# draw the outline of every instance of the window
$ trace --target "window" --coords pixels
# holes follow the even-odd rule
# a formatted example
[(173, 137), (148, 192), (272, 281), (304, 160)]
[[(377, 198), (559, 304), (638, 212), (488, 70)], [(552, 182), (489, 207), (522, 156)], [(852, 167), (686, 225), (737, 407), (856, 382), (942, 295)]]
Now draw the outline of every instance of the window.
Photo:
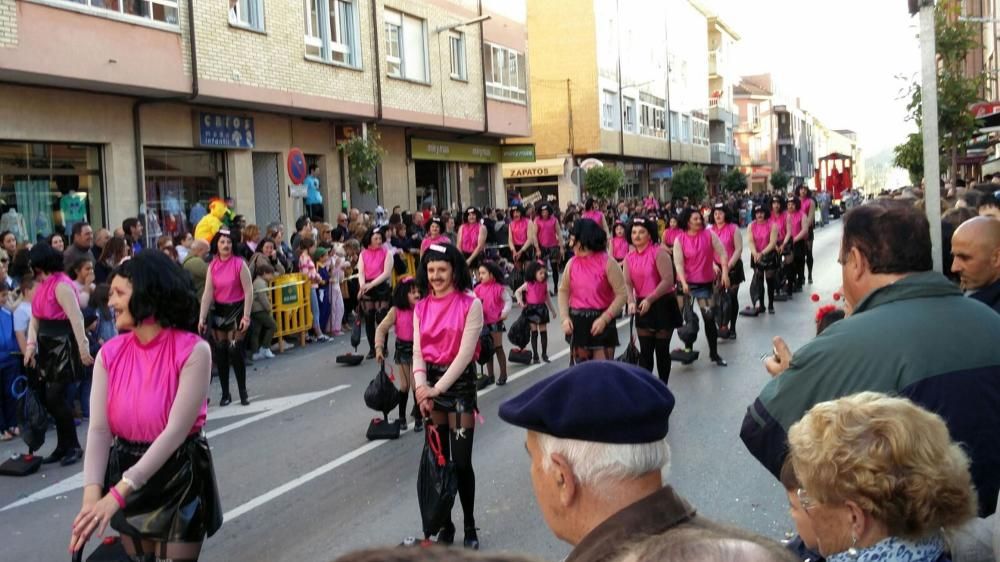
[(670, 140), (675, 141), (680, 139), (680, 123), (679, 114), (675, 112), (671, 111), (670, 114)]
[(754, 104), (750, 106), (750, 123), (752, 127), (756, 128), (760, 126), (760, 109), (759, 105)]
[(686, 115), (682, 115), (681, 118), (681, 139), (680, 139), (682, 143), (691, 143), (691, 120), (690, 116)]
[(229, 20), (231, 24), (260, 31), (264, 31), (264, 17), (263, 0), (236, 0), (231, 2), (231, 6), (229, 12)]
[(360, 68), (358, 17), (354, 0), (305, 0), (306, 14), (306, 31), (305, 35), (306, 55), (320, 59), (325, 62)]
[[(190, 150), (150, 147), (144, 147), (145, 191), (147, 212), (146, 231), (147, 238), (154, 240), (161, 234), (175, 235), (184, 232), (192, 232), (200, 219), (206, 212), (212, 198), (225, 196), (225, 151)], [(159, 234), (152, 232), (154, 221)]]
[(484, 59), (487, 97), (520, 103), (526, 103), (527, 93), (527, 79), (525, 57), (522, 53), (497, 45), (486, 43), (484, 47)]
[(625, 97), (623, 99), (623, 128), (624, 132), (632, 133), (636, 132), (636, 110), (635, 101), (633, 98)]
[(462, 80), (467, 80), (466, 54), (465, 51), (465, 37), (463, 33), (454, 32), (449, 35), (451, 71), (450, 76), (455, 79)]
[(100, 11), (106, 11), (174, 25), (178, 24), (178, 0), (61, 0), (67, 3), (89, 6)]
[(387, 76), (422, 82), (429, 82), (430, 78), (428, 72), (426, 30), (425, 21), (393, 10), (386, 9), (384, 13), (384, 20), (386, 40), (386, 52)]
[(605, 89), (602, 93), (602, 127), (606, 129), (617, 130), (618, 126), (617, 113), (618, 115), (618, 93)]

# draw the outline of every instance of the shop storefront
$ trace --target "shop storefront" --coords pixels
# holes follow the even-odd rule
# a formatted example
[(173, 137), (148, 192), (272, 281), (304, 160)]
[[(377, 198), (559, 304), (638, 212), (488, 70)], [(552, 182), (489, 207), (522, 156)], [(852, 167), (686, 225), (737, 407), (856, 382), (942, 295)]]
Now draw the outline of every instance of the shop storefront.
[(439, 209), (459, 209), (470, 206), (482, 208), (494, 206), (494, 189), (493, 178), (496, 165), (500, 162), (500, 147), (495, 145), (458, 143), (432, 139), (410, 138), (411, 157), (414, 162), (415, 196), (413, 203), (418, 210), (433, 206)]
[(56, 232), (69, 233), (75, 223), (84, 221), (103, 226), (105, 217), (104, 174), (101, 145), (12, 141), (0, 141), (0, 231), (12, 231), (19, 241), (37, 242)]
[(544, 202), (560, 208), (560, 199), (559, 195), (560, 177), (564, 175), (565, 169), (565, 157), (564, 158), (546, 159), (525, 163), (506, 163), (502, 165), (505, 190), (507, 194), (507, 206), (516, 195), (525, 206), (538, 204)]
[(175, 236), (183, 232), (192, 232), (200, 219), (207, 213), (209, 201), (213, 198), (226, 196), (225, 152), (217, 150), (198, 150), (152, 147), (144, 147), (145, 191), (146, 202), (145, 227), (147, 237), (152, 240), (161, 235)]

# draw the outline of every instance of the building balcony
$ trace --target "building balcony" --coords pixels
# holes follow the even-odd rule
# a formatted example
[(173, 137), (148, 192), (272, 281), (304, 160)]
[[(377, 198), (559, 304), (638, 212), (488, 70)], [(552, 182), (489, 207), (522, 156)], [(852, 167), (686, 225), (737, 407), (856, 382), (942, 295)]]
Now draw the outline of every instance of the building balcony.
[(740, 133), (751, 133), (755, 134), (761, 132), (761, 123), (759, 119), (754, 121), (742, 122), (738, 123), (735, 129), (735, 132)]
[(711, 151), (711, 160), (712, 164), (723, 165), (735, 165), (740, 161), (734, 146), (723, 143), (711, 143), (710, 147)]
[(738, 123), (738, 116), (728, 107), (718, 104), (716, 99), (712, 100), (710, 100), (709, 117), (709, 121), (721, 121), (727, 124), (734, 126)]

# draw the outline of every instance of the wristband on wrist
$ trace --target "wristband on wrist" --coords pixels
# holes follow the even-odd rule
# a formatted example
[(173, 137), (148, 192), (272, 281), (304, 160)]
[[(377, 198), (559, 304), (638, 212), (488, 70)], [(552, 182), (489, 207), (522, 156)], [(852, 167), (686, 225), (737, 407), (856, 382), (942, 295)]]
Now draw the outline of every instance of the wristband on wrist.
[(116, 501), (121, 509), (125, 509), (126, 506), (124, 498), (116, 488), (112, 486), (109, 491), (109, 495), (111, 495)]

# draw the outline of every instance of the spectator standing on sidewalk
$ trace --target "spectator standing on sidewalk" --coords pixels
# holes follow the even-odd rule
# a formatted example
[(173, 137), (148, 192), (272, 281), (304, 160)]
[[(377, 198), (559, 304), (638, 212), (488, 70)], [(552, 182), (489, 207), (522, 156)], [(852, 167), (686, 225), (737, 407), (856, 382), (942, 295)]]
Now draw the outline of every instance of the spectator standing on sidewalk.
[(961, 287), (970, 297), (986, 304), (1000, 313), (1000, 221), (991, 217), (979, 216), (963, 223), (957, 228), (952, 238), (951, 250), (953, 255), (952, 271), (960, 276)]
[(92, 263), (96, 261), (92, 252), (94, 237), (94, 231), (88, 222), (78, 222), (73, 224), (71, 231), (71, 242), (64, 252), (64, 261), (69, 264), (75, 263), (82, 258), (88, 258)]
[(143, 234), (143, 226), (139, 219), (133, 217), (124, 220), (122, 224), (122, 230), (124, 234), (124, 238), (131, 249), (133, 255), (144, 249)]
[(257, 269), (256, 276), (253, 282), (253, 303), (251, 311), (251, 318), (249, 338), (250, 348), (253, 352), (252, 359), (256, 360), (275, 357), (270, 348), (277, 327), (274, 319), (269, 295), (270, 291), (270, 285), (274, 278), (274, 269), (268, 264), (260, 264)]
[(4, 285), (0, 285), (0, 386), (0, 431), (0, 441), (9, 441), (14, 438), (17, 429), (16, 402), (13, 393), (13, 382), (23, 372), (19, 355), (20, 350), (15, 332), (15, 316), (7, 307), (9, 289)]
[(325, 220), (325, 213), (322, 194), (320, 190), (320, 182), (316, 174), (319, 167), (315, 164), (311, 164), (308, 169), (308, 174), (304, 182), (307, 190), (306, 196), (304, 201), (307, 215), (314, 221), (321, 221)]
[(188, 255), (183, 262), (182, 267), (191, 277), (196, 291), (196, 295), (200, 302), (204, 292), (206, 280), (208, 273), (208, 264), (205, 259), (210, 249), (210, 245), (201, 239), (193, 241)]

